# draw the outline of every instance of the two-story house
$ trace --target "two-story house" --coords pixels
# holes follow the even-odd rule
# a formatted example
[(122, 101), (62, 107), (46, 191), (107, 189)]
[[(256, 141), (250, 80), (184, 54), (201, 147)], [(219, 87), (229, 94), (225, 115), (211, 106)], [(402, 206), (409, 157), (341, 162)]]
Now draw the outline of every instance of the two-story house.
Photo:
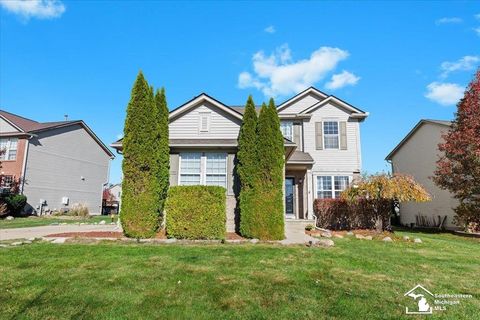
[[(313, 202), (315, 198), (335, 198), (349, 185), (354, 177), (360, 174), (361, 162), (360, 124), (369, 114), (337, 98), (311, 87), (279, 105), (278, 112), (281, 122), (281, 129), (285, 138), (285, 218), (293, 220), (313, 220)], [(170, 112), (169, 118), (170, 160), (170, 185), (220, 185), (227, 189), (227, 231), (234, 231), (238, 220), (235, 214), (237, 189), (234, 169), (238, 135), (242, 120), (244, 108), (227, 105), (203, 93)], [(122, 149), (122, 140), (112, 144), (120, 153)]]
[(5, 151), (0, 157), (2, 166), (1, 171), (3, 178), (1, 187), (10, 187), (14, 181), (18, 181), (20, 192), (28, 197), (26, 212), (40, 214), (52, 210), (67, 210), (77, 203), (87, 206), (91, 214), (101, 214), (103, 186), (108, 182), (110, 160), (115, 156), (83, 121), (38, 122), (0, 109), (0, 149)]

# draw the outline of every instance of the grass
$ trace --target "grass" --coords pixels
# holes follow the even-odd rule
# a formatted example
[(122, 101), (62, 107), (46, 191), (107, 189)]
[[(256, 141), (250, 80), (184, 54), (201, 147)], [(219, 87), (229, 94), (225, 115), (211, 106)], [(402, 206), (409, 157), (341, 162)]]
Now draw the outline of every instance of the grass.
[[(41, 217), (28, 217), (16, 218), (13, 220), (0, 219), (0, 229), (20, 228), (27, 227), (34, 227), (62, 223), (72, 224), (85, 222), (86, 223), (92, 223), (99, 222), (104, 219), (107, 223), (111, 222), (110, 216), (92, 216), (85, 218), (80, 217), (62, 216), (43, 216)], [(115, 220), (116, 223), (116, 217)]]
[(0, 285), (0, 319), (292, 319), (416, 319), (404, 314), (405, 306), (416, 307), (404, 293), (419, 283), (434, 293), (455, 293), (472, 294), (474, 298), (461, 301), (460, 305), (451, 306), (445, 311), (434, 312), (434, 319), (475, 319), (480, 309), (480, 241), (447, 234), (416, 234), (424, 243), (370, 241), (351, 238), (335, 239), (336, 246), (330, 249), (268, 245), (167, 245), (103, 243), (97, 244), (69, 244), (59, 245), (40, 243), (18, 247), (0, 248)]

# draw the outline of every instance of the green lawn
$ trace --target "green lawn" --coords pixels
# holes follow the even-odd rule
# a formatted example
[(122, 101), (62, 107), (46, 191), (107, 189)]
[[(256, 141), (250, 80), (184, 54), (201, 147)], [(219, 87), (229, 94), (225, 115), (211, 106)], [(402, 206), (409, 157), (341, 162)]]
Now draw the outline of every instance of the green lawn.
[(335, 240), (336, 246), (330, 249), (268, 245), (168, 245), (104, 243), (100, 244), (69, 244), (59, 245), (40, 243), (18, 247), (0, 248), (0, 319), (256, 319), (418, 319), (404, 314), (405, 306), (414, 306), (404, 293), (419, 283), (434, 293), (471, 293), (473, 297), (434, 315), (431, 319), (478, 319), (480, 307), (480, 241), (447, 234), (421, 234), (414, 234), (422, 238), (423, 244), (402, 242), (388, 243), (347, 238)]
[(51, 216), (44, 217), (32, 217), (16, 218), (13, 220), (0, 219), (0, 229), (31, 227), (50, 225), (50, 224), (65, 223), (72, 224), (85, 222), (86, 223), (91, 223), (100, 222), (101, 220), (105, 220), (107, 224), (111, 222), (110, 216), (91, 216), (87, 218), (76, 217), (72, 217), (66, 216), (67, 217), (57, 216), (59, 217)]

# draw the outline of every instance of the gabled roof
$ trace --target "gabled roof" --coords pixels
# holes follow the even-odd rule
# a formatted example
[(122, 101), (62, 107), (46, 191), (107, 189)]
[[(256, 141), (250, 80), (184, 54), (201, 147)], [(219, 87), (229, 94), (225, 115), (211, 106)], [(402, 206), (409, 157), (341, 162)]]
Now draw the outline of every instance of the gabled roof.
[(348, 110), (352, 112), (351, 116), (361, 118), (366, 118), (369, 114), (360, 109), (355, 107), (348, 103), (340, 99), (335, 96), (331, 95), (332, 96), (329, 96), (325, 99), (320, 101), (306, 109), (301, 112), (300, 114), (307, 114), (315, 110), (320, 107), (329, 103), (333, 103)]
[(312, 86), (285, 101), (279, 105), (277, 106), (277, 110), (280, 111), (289, 105), (295, 102), (312, 93), (317, 95), (321, 97), (322, 98), (326, 98), (329, 96), (328, 95)]
[(176, 118), (180, 115), (184, 113), (197, 106), (201, 102), (205, 101), (209, 102), (213, 106), (218, 108), (238, 119), (242, 121), (242, 114), (238, 111), (226, 105), (205, 93), (201, 93), (201, 94), (195, 97), (189, 101), (173, 110), (169, 114), (170, 119)]
[[(97, 143), (110, 157), (114, 157), (114, 155), (108, 148), (85, 123), (81, 120), (66, 121), (50, 122), (45, 122), (41, 123), (18, 115), (2, 110), (0, 110), (0, 117), (16, 128), (22, 133), (28, 135), (33, 135), (41, 132), (55, 129), (65, 127), (76, 125), (80, 125)], [(12, 135), (18, 135), (18, 133), (13, 132)], [(11, 133), (1, 134), (4, 135)]]
[(414, 127), (386, 157), (385, 160), (391, 160), (394, 154), (408, 141), (411, 137), (422, 125), (427, 123), (432, 124), (439, 125), (447, 127), (450, 127), (452, 123), (451, 121), (439, 120), (425, 119), (421, 119)]

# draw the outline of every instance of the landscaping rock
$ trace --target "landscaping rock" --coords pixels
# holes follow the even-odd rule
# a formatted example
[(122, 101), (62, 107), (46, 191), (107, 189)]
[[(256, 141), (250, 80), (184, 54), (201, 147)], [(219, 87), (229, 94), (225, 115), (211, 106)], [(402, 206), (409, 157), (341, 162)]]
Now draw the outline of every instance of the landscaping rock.
[(166, 238), (165, 243), (173, 243), (177, 242), (177, 239), (173, 238), (169, 238), (171, 239), (167, 239)]
[(97, 224), (104, 225), (106, 224), (106, 221), (105, 220), (102, 220)]
[(393, 241), (390, 237), (386, 236), (388, 237), (384, 237), (382, 240), (382, 241), (387, 242), (392, 242)]
[(329, 232), (323, 232), (319, 235), (322, 237), (331, 238), (332, 236), (333, 235)]
[(22, 242), (25, 244), (30, 244), (33, 242), (29, 240), (26, 240)]
[(329, 239), (319, 239), (315, 244), (316, 246), (325, 247), (333, 247), (334, 245), (334, 244), (333, 240)]
[(419, 238), (415, 238), (414, 241), (414, 243), (422, 243), (422, 240)]
[(410, 237), (408, 236), (403, 236), (403, 240), (407, 240), (406, 241), (410, 240)]
[(251, 239), (250, 242), (251, 243), (255, 244), (259, 242), (259, 239)]
[(23, 244), (23, 242), (19, 241), (17, 242), (13, 242), (9, 244), (12, 246), (18, 246)]
[(373, 239), (372, 236), (365, 236), (364, 239), (367, 240), (372, 240)]
[(348, 236), (352, 236), (355, 234), (351, 231), (349, 231), (345, 234)]
[(12, 216), (8, 216), (7, 215), (6, 220), (10, 220), (8, 221), (13, 220), (14, 220), (14, 217)]
[(67, 238), (57, 238), (52, 241), (50, 242), (56, 244), (61, 244), (65, 243), (66, 239)]
[(34, 237), (30, 237), (32, 238), (28, 238), (27, 240), (32, 242), (38, 239)]
[(355, 234), (355, 238), (360, 239), (364, 239), (365, 237), (364, 236), (359, 234)]
[(9, 246), (5, 244), (0, 244), (0, 248), (4, 248)]
[(340, 234), (335, 234), (334, 237), (339, 238), (344, 238), (344, 236)]

